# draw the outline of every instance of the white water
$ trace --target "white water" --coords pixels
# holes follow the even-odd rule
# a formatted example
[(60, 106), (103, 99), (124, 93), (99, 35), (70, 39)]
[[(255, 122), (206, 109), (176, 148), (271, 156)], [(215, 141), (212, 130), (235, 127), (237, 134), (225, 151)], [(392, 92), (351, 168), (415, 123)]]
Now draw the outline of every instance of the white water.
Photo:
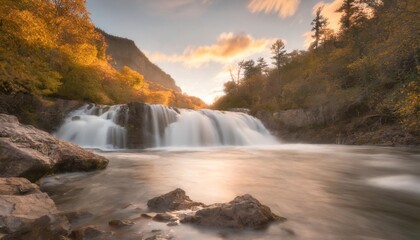
[(126, 148), (127, 144), (127, 132), (125, 128), (117, 124), (117, 122), (121, 105), (117, 105), (108, 107), (86, 105), (81, 108), (70, 113), (67, 117), (64, 123), (55, 134), (55, 136), (63, 140), (71, 142), (84, 147), (89, 147), (105, 149), (111, 149)]
[[(174, 109), (160, 105), (145, 105), (144, 117), (143, 121), (137, 121), (142, 125), (143, 135), (144, 141), (146, 145), (154, 148), (161, 147), (196, 147), (219, 146), (270, 145), (277, 143), (276, 139), (272, 136), (259, 120), (247, 114), (235, 112), (226, 112), (207, 110), (201, 110), (197, 111), (182, 109), (178, 111)], [(91, 147), (105, 149), (123, 149), (128, 147), (127, 138), (128, 134), (125, 126), (130, 115), (127, 111), (121, 111), (126, 105), (119, 105), (108, 107), (87, 105), (69, 114), (64, 123), (57, 132), (56, 136), (63, 140), (72, 142), (84, 147)], [(123, 118), (120, 114), (124, 114)]]

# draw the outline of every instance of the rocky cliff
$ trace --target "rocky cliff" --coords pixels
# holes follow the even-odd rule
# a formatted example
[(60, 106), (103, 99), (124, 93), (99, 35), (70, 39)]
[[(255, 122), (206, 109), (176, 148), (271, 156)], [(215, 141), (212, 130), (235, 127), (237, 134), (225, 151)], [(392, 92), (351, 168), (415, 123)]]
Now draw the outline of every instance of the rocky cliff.
[(107, 53), (111, 58), (110, 63), (117, 69), (121, 69), (125, 66), (127, 66), (143, 75), (147, 81), (159, 84), (167, 88), (175, 90), (180, 92), (181, 90), (176, 84), (174, 79), (170, 75), (166, 73), (157, 66), (150, 61), (145, 55), (135, 44), (132, 40), (111, 35), (104, 32), (100, 31), (104, 35), (107, 46)]

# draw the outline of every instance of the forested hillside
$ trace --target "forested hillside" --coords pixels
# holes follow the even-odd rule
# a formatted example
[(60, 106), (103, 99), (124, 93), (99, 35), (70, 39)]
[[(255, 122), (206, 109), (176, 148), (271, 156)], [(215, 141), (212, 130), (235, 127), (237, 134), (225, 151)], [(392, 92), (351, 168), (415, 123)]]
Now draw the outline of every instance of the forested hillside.
[[(384, 126), (391, 125), (401, 127), (401, 131), (418, 137), (420, 133), (420, 100), (419, 59), (420, 55), (419, 40), (420, 21), (419, 23), (420, 4), (416, 1), (390, 0), (379, 1), (361, 0), (345, 0), (342, 6), (337, 11), (342, 13), (340, 32), (335, 32), (327, 28), (327, 20), (322, 14), (322, 8), (318, 9), (312, 23), (313, 43), (307, 51), (295, 51), (287, 53), (283, 42), (279, 40), (272, 47), (272, 59), (274, 67), (270, 68), (264, 59), (243, 61), (238, 64), (241, 78), (235, 79), (236, 73), (232, 74), (232, 81), (225, 83), (225, 96), (221, 97), (213, 106), (218, 109), (250, 108), (254, 114), (268, 112), (275, 118), (280, 116), (285, 110), (298, 109), (307, 115), (313, 112), (323, 116), (321, 120), (301, 126), (306, 131), (316, 132), (321, 129), (328, 129), (334, 137), (342, 131), (349, 135), (359, 131), (369, 132)], [(277, 122), (275, 128), (282, 128), (281, 123)], [(333, 129), (331, 125), (340, 126)]]
[(132, 101), (140, 101), (148, 103), (158, 103), (180, 107), (197, 108), (203, 107), (204, 103), (200, 99), (187, 96), (181, 93), (145, 80), (142, 74), (128, 67), (124, 66), (116, 70), (109, 62), (110, 58), (106, 55), (107, 46), (103, 35), (96, 30), (89, 17), (84, 0), (0, 0), (0, 93), (7, 94), (23, 93), (38, 96), (48, 96), (69, 99), (80, 100), (106, 104), (124, 103)]

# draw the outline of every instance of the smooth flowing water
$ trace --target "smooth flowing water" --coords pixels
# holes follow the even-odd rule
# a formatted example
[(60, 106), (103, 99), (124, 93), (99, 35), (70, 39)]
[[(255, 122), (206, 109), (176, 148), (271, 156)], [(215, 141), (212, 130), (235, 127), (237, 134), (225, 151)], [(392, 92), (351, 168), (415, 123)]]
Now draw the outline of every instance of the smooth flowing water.
[[(171, 230), (178, 239), (318, 239), (403, 240), (420, 239), (420, 154), (418, 150), (409, 149), (357, 146), (319, 145), (295, 145), (286, 144), (263, 148), (237, 147), (182, 149), (161, 149), (138, 151), (98, 152), (111, 160), (106, 170), (89, 173), (72, 173), (44, 178), (41, 182), (41, 187), (50, 194), (60, 209), (65, 211), (84, 210), (89, 211), (95, 215), (88, 220), (73, 224), (76, 226), (95, 224), (106, 230), (110, 230), (106, 222), (115, 219), (134, 219), (136, 225), (115, 232), (116, 239), (139, 239), (131, 236), (156, 229)], [(266, 230), (250, 231), (236, 231), (225, 229), (210, 229), (187, 225), (173, 227), (141, 218), (139, 214), (148, 212), (146, 204), (148, 199), (178, 188), (183, 188), (193, 200), (203, 202), (207, 204), (230, 201), (236, 196), (249, 193), (266, 205), (275, 213), (287, 218), (287, 222), (271, 224)]]

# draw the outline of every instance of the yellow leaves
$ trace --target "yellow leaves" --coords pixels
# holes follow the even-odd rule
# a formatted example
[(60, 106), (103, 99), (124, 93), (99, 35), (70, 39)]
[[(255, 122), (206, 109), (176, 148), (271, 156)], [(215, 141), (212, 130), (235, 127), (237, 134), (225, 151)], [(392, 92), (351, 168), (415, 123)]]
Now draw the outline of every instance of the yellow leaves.
[(144, 82), (144, 76), (126, 66), (119, 71), (116, 77), (118, 80), (122, 82), (128, 86), (132, 87), (135, 89), (141, 89), (142, 86)]
[(401, 121), (403, 125), (408, 131), (413, 132), (420, 134), (420, 88), (419, 81), (412, 81), (404, 88), (403, 93), (405, 96), (400, 102), (397, 107), (398, 107), (398, 114), (402, 117), (402, 121)]
[(87, 66), (93, 64), (94, 62), (97, 58), (97, 50), (95, 46), (88, 44), (84, 43), (82, 44), (65, 44), (59, 47), (60, 51), (65, 54), (70, 61), (74, 64), (82, 66)]
[(7, 17), (4, 24), (6, 28), (8, 26), (14, 25), (15, 29), (9, 28), (10, 31), (18, 31), (16, 32), (8, 32), (18, 36), (25, 41), (30, 45), (34, 46), (39, 47), (39, 46), (49, 48), (53, 47), (54, 43), (54, 39), (51, 38), (51, 34), (48, 29), (47, 25), (43, 19), (39, 18), (32, 13), (26, 10), (21, 11), (17, 10), (12, 10)]

